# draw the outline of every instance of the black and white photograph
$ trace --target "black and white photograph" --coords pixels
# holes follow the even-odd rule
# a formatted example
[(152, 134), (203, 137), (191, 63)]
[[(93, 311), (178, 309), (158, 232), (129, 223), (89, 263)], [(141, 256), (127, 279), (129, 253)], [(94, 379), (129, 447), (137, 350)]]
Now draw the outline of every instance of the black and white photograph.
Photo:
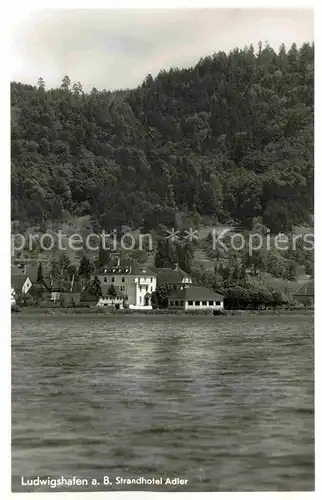
[(43, 8), (27, 10), (12, 21), (10, 45), (10, 193), (11, 337), (10, 384), (11, 437), (11, 493), (222, 492), (311, 492), (315, 491), (314, 373), (314, 8), (223, 7), (149, 8), (47, 8)]

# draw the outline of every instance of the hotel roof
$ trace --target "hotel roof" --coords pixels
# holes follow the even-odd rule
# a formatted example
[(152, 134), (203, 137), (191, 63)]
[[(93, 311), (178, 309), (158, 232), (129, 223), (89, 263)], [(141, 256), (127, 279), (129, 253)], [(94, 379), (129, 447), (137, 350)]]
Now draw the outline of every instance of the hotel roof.
[(106, 265), (101, 266), (94, 274), (102, 274), (113, 275), (118, 274), (120, 275), (125, 274), (139, 276), (156, 276), (156, 273), (144, 265), (139, 263), (134, 259), (122, 259), (114, 260)]

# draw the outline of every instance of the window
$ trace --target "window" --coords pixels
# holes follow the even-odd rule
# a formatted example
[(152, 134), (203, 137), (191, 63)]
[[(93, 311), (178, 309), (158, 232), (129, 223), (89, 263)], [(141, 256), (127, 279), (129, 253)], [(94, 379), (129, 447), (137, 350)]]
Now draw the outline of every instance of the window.
[(122, 278), (122, 282), (124, 283), (125, 282), (125, 278), (123, 276)]
[(200, 306), (200, 301), (195, 301), (195, 305), (198, 306)]
[(112, 283), (116, 282), (115, 281), (115, 278), (113, 276), (111, 279)]
[(172, 307), (174, 304), (174, 303), (171, 299), (170, 304)]
[(219, 306), (221, 305), (221, 302), (220, 301), (216, 301), (216, 305)]
[(152, 283), (153, 282), (153, 278), (150, 278), (150, 282)]
[(107, 282), (107, 277), (104, 277), (104, 282)]
[(142, 287), (141, 284), (139, 288), (140, 290), (141, 291), (142, 291)]
[(213, 306), (214, 302), (213, 301), (209, 301), (209, 305), (212, 306)]
[(184, 306), (184, 301), (180, 301), (180, 306)]
[(202, 305), (205, 306), (207, 306), (207, 301), (202, 301)]
[(140, 305), (142, 302), (142, 297), (140, 295), (139, 299)]
[(153, 291), (153, 287), (151, 285), (150, 289), (151, 293)]
[(191, 306), (193, 306), (193, 301), (188, 301), (188, 305)]
[(175, 305), (178, 306), (179, 305), (179, 301), (175, 301)]

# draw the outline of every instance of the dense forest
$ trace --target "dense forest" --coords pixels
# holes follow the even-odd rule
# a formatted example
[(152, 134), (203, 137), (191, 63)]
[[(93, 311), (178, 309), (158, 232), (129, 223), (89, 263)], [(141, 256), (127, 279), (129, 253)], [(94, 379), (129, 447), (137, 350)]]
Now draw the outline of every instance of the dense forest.
[(150, 74), (137, 89), (114, 92), (93, 88), (89, 94), (84, 92), (81, 83), (72, 83), (68, 76), (64, 77), (60, 88), (47, 90), (44, 80), (40, 78), (35, 86), (11, 82), (11, 97), (12, 219), (31, 224), (42, 224), (49, 220), (67, 220), (72, 216), (90, 215), (97, 228), (113, 229), (125, 225), (148, 229), (158, 224), (174, 227), (177, 213), (189, 211), (222, 223), (237, 223), (250, 228), (254, 218), (260, 217), (263, 224), (274, 232), (291, 229), (294, 225), (308, 223), (313, 212), (314, 151), (313, 145), (314, 99), (314, 46), (306, 43), (299, 48), (294, 44), (288, 51), (283, 44), (278, 52), (260, 43), (256, 49), (252, 46), (226, 53), (220, 52), (200, 60), (194, 68), (162, 70), (154, 79)]

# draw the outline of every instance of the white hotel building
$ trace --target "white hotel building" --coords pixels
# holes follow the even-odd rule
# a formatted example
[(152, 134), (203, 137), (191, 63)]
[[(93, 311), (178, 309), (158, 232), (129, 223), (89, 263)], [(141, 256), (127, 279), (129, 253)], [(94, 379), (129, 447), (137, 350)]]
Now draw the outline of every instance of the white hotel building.
[(108, 294), (108, 290), (113, 284), (116, 289), (119, 296), (123, 296), (127, 302), (130, 309), (134, 309), (147, 310), (152, 309), (151, 300), (152, 293), (156, 290), (157, 280), (156, 274), (145, 266), (140, 264), (134, 259), (120, 259), (118, 256), (105, 266), (102, 266), (95, 274), (101, 283), (102, 295), (99, 305), (109, 304)]

